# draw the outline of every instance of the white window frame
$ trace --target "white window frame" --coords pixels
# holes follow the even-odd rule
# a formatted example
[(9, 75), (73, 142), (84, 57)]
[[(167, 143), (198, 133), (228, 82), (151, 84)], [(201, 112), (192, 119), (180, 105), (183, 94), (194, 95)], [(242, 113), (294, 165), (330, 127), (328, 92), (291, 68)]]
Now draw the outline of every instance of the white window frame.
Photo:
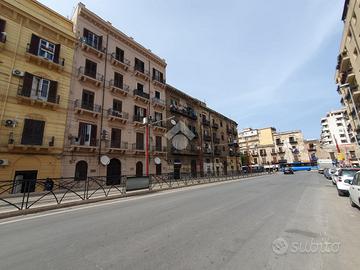
[(50, 80), (45, 79), (40, 77), (34, 76), (33, 78), (31, 96), (33, 97), (41, 100), (45, 100), (45, 102), (48, 98), (50, 87)]
[(38, 51), (38, 56), (40, 56), (50, 61), (54, 61), (55, 54), (55, 50), (56, 46), (55, 44), (43, 39), (40, 39)]

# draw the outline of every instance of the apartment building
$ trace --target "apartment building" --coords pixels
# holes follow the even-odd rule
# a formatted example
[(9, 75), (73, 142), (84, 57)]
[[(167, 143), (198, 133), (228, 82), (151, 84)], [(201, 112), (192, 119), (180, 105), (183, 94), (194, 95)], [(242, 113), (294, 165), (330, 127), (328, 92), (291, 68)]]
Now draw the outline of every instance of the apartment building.
[(320, 141), (323, 146), (348, 144), (351, 143), (350, 135), (347, 127), (348, 125), (346, 109), (341, 109), (328, 112), (325, 118), (321, 118), (321, 130)]
[(210, 173), (224, 174), (240, 170), (237, 145), (233, 143), (237, 136), (237, 123), (234, 121), (211, 109), (203, 102), (188, 95), (172, 86), (167, 85), (166, 92), (167, 115), (173, 119), (177, 123), (183, 123), (186, 128), (190, 133), (187, 144), (183, 147), (178, 147), (169, 137), (168, 146), (168, 161), (176, 177), (183, 175), (190, 175), (195, 176), (199, 174)]
[(309, 157), (305, 148), (303, 135), (301, 131), (297, 131), (277, 132), (274, 127), (269, 127), (265, 128), (255, 129), (247, 128), (240, 132), (238, 138), (240, 151), (246, 160), (246, 164), (259, 165), (266, 165), (282, 163), (288, 163), (304, 161), (305, 162), (309, 161)]
[(337, 59), (336, 74), (335, 76), (337, 85), (338, 85), (337, 90), (341, 97), (341, 104), (345, 107), (347, 115), (349, 119), (347, 127), (351, 143), (355, 143), (359, 144), (360, 138), (360, 121), (359, 117), (360, 99), (360, 90), (357, 82), (360, 81), (360, 60), (358, 56), (360, 51), (359, 43), (360, 41), (360, 25), (358, 21), (360, 18), (360, 7), (356, 0), (345, 0), (342, 18), (344, 25), (343, 33), (340, 46), (340, 51)]
[[(52, 177), (56, 178), (61, 176), (61, 155), (63, 150), (65, 126), (72, 69), (72, 65), (75, 42), (75, 37), (72, 30), (73, 26), (72, 22), (36, 1), (26, 0), (0, 0), (0, 101), (0, 179), (28, 179)], [(13, 192), (21, 192), (26, 188), (30, 191), (36, 187), (33, 186), (15, 185)]]
[[(73, 74), (66, 132), (62, 171), (63, 176), (74, 177), (78, 179), (84, 179), (88, 176), (107, 176), (108, 181), (119, 181), (119, 175), (141, 176), (146, 174), (146, 146), (148, 137), (150, 146), (151, 155), (149, 173), (158, 174), (167, 172), (167, 165), (163, 162), (155, 165), (154, 158), (158, 157), (163, 161), (166, 154), (165, 126), (166, 112), (165, 98), (166, 62), (162, 59), (117, 29), (109, 22), (102, 19), (80, 3), (75, 10), (72, 20), (74, 25), (74, 31), (78, 42), (75, 51)], [(147, 138), (143, 120), (144, 116), (158, 123), (150, 128), (150, 134)], [(103, 156), (105, 163), (100, 162)]]

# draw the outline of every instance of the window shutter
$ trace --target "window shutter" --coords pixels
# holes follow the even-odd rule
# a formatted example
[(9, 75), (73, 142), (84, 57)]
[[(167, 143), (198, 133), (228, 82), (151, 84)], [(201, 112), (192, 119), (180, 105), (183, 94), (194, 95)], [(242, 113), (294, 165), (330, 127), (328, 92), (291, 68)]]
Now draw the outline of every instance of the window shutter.
[(92, 146), (96, 146), (96, 141), (97, 131), (97, 127), (96, 125), (92, 125), (91, 128), (91, 132), (90, 145)]
[(22, 93), (21, 93), (23, 96), (30, 97), (32, 88), (33, 79), (33, 75), (27, 72), (25, 72), (24, 78), (23, 80)]
[(85, 143), (86, 129), (86, 124), (81, 122), (79, 124), (78, 138), (80, 141), (80, 145), (83, 145)]
[(89, 35), (89, 30), (85, 28), (83, 30), (83, 37), (85, 37), (87, 39)]
[(31, 40), (29, 49), (29, 53), (36, 55), (38, 55), (38, 52), (40, 39), (37, 35), (33, 34), (32, 33)]
[(62, 44), (57, 44), (55, 45), (54, 60), (53, 60), (54, 62), (59, 64), (60, 49), (61, 45)]
[(102, 36), (99, 36), (98, 49), (98, 50), (102, 51), (103, 50), (102, 46), (102, 42), (103, 38)]
[(57, 103), (57, 88), (58, 84), (57, 81), (50, 81), (50, 84), (48, 96), (48, 102)]
[(1, 19), (0, 20), (0, 33), (5, 31), (5, 29), (6, 21)]
[(34, 144), (37, 145), (42, 145), (43, 141), (43, 137), (44, 131), (45, 121), (34, 121)]
[(45, 121), (41, 121), (29, 119), (25, 119), (23, 131), (22, 136), (21, 144), (28, 145), (42, 145), (43, 141), (43, 137), (44, 131)]

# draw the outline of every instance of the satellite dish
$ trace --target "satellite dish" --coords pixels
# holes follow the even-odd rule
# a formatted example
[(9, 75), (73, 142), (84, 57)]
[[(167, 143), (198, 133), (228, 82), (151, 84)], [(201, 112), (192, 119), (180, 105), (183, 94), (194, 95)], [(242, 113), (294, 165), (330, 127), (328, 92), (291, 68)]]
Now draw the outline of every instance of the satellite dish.
[(102, 157), (101, 155), (100, 162), (103, 164), (101, 165), (107, 166), (110, 162), (110, 158), (108, 156), (104, 155)]
[(177, 124), (175, 120), (173, 119), (170, 120), (170, 121), (173, 126), (175, 126)]
[(160, 163), (161, 165), (161, 159), (158, 157), (157, 156), (154, 160), (155, 164), (159, 165)]

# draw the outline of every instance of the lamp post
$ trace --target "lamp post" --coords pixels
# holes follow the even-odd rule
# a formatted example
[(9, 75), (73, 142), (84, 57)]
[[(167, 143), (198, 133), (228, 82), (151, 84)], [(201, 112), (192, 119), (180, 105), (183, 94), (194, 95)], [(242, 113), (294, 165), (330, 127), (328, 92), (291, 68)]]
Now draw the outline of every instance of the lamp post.
[(146, 163), (145, 161), (146, 174), (147, 178), (149, 176), (150, 156), (150, 152), (149, 154), (150, 148), (150, 127), (151, 127), (159, 123), (164, 122), (170, 120), (172, 120), (171, 123), (176, 126), (176, 122), (173, 120), (172, 119), (174, 118), (174, 116), (164, 119), (156, 121), (153, 121), (152, 117), (150, 116), (143, 118), (143, 123), (145, 126), (145, 137), (146, 135), (145, 142), (145, 157)]

